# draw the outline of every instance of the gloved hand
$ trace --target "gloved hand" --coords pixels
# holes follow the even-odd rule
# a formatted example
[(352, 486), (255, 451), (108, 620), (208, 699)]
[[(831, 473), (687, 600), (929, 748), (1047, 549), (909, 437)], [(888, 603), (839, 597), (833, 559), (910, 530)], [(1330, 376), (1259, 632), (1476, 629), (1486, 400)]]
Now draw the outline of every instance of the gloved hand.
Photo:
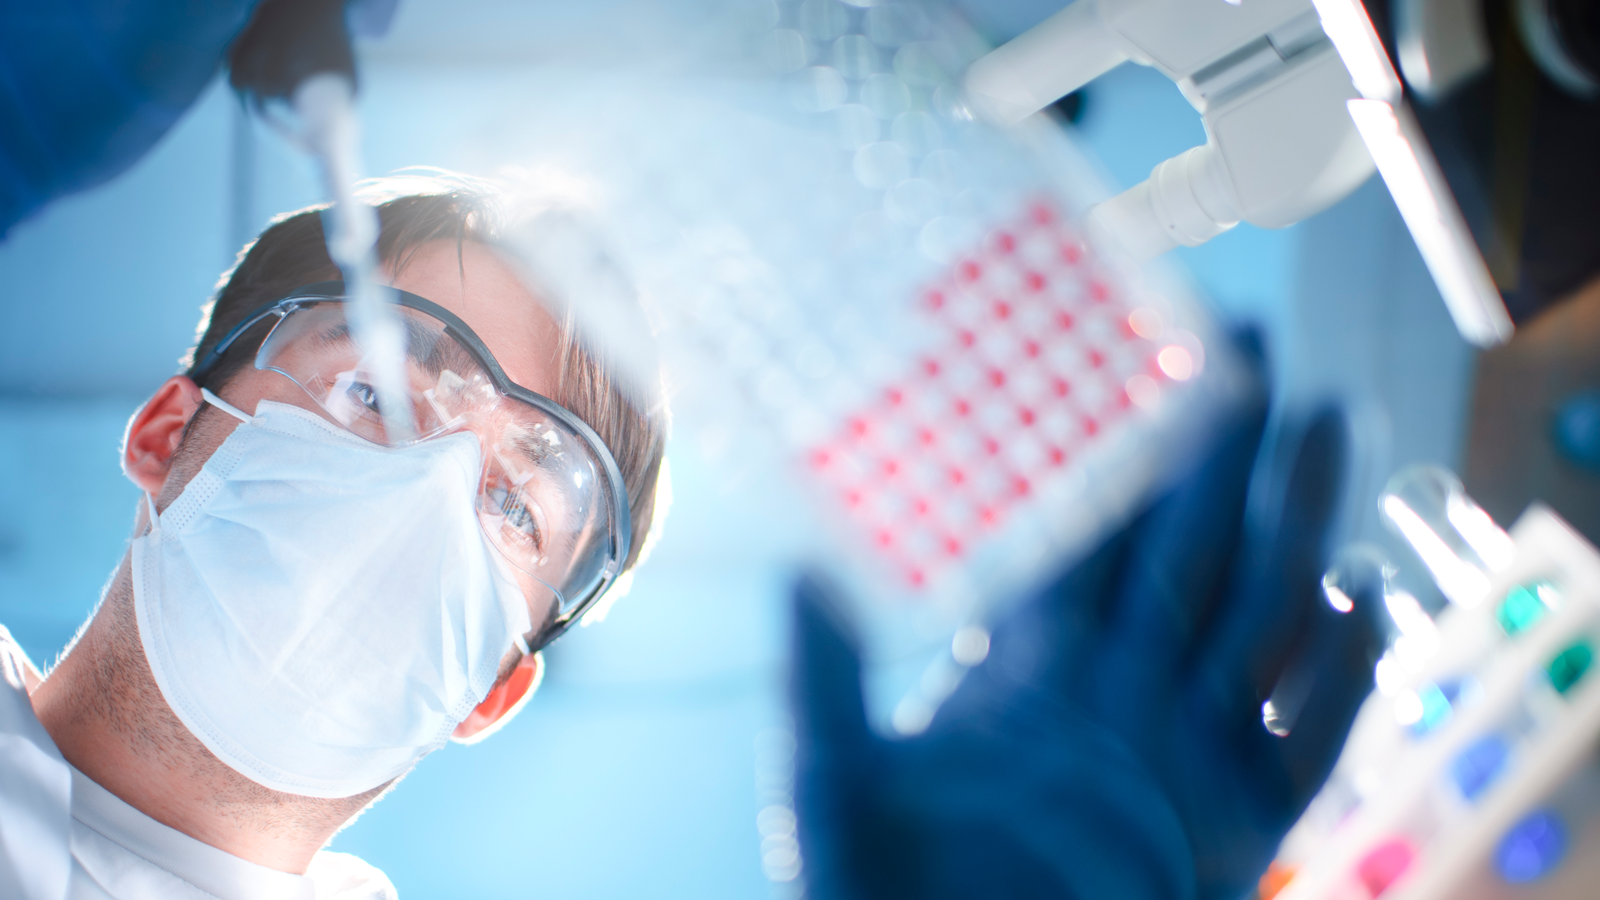
[[(1266, 400), (1259, 398), (1225, 427), (1211, 457), (1135, 522), (995, 625), (988, 658), (972, 670), (923, 734), (902, 741), (880, 738), (867, 725), (861, 697), (859, 659), (828, 587), (808, 577), (796, 589), (796, 802), (806, 884), (813, 898), (1116, 898), (1122, 900), (1232, 899), (1250, 891), (1285, 833), (1326, 778), (1370, 683), (1380, 641), (1381, 576), (1375, 570), (1348, 589), (1357, 611), (1342, 616), (1324, 601), (1320, 586), (1343, 466), (1345, 435), (1341, 416), (1329, 410), (1285, 429), (1261, 452)], [(1284, 684), (1297, 683), (1304, 705), (1287, 737), (1273, 736), (1262, 723), (1262, 704), (1285, 673)]]
[(250, 16), (254, 0), (214, 0), (204, 3), (130, 3), (123, 0), (84, 0), (67, 4), (0, 0), (0, 239), (13, 226), (60, 197), (104, 183), (129, 168), (162, 138), (202, 93), (215, 74), (230, 42)]
[(122, 173), (152, 148), (196, 101), (226, 56), (233, 87), (257, 103), (288, 97), (307, 76), (325, 72), (341, 74), (356, 83), (351, 36), (378, 37), (388, 30), (399, 0), (210, 0), (204, 3), (130, 3), (119, 0), (95, 0), (66, 4), (0, 0), (0, 239), (13, 226), (61, 196), (96, 186)]

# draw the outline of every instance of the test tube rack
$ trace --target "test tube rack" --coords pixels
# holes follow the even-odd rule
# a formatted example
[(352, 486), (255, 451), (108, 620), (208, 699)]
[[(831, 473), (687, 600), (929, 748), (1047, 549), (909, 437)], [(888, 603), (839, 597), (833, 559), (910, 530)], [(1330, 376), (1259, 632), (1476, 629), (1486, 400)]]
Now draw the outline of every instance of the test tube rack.
[[(1379, 688), (1365, 704), (1333, 775), (1286, 840), (1260, 887), (1261, 900), (1492, 900), (1593, 897), (1600, 887), (1600, 778), (1595, 749), (1600, 738), (1600, 680), (1592, 671), (1595, 648), (1600, 642), (1600, 552), (1547, 507), (1535, 504), (1512, 527), (1503, 567), (1489, 572), (1479, 602), (1450, 604), (1433, 620), (1404, 592), (1391, 592), (1386, 600), (1401, 634), (1380, 665)], [(1417, 548), (1437, 556), (1443, 542)], [(1466, 500), (1468, 515), (1488, 517)]]

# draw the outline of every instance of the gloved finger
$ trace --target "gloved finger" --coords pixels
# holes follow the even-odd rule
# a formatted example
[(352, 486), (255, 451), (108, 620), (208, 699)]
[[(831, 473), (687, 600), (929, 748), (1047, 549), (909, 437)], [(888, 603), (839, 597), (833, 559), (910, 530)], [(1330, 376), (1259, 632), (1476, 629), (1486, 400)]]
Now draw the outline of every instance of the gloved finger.
[[(1230, 555), (1220, 551), (1232, 538), (1217, 530), (1191, 528), (1210, 500), (1200, 495), (1229, 482), (1242, 497), (1266, 413), (1265, 361), (1261, 343), (1254, 331), (1242, 330), (1232, 335), (1236, 359), (1242, 363), (1245, 386), (1238, 405), (1219, 422), (1189, 464), (1200, 471), (1179, 478), (1152, 510), (1110, 538), (1091, 556), (1077, 563), (1040, 596), (996, 627), (991, 657), (1020, 672), (1018, 681), (1034, 680), (1023, 660), (1049, 658), (1052, 671), (1048, 679), (1064, 696), (1091, 709), (1116, 708), (1116, 716), (1149, 718), (1142, 709), (1124, 709), (1122, 698), (1149, 696), (1141, 681), (1129, 684), (1126, 677), (1161, 679), (1164, 674), (1140, 670), (1145, 659), (1168, 658), (1169, 636), (1184, 627), (1167, 619), (1173, 607), (1167, 589), (1197, 573), (1177, 571)], [(1160, 568), (1150, 591), (1122, 587), (1131, 567), (1149, 567), (1154, 563)]]
[(818, 744), (848, 748), (860, 745), (870, 736), (861, 689), (861, 667), (858, 649), (844, 622), (842, 606), (835, 591), (814, 574), (802, 575), (794, 590), (794, 641), (792, 699), (798, 735)]
[(1346, 568), (1343, 589), (1351, 607), (1343, 614), (1325, 601), (1310, 610), (1289, 662), (1262, 713), (1253, 722), (1237, 724), (1234, 735), (1223, 734), (1219, 747), (1231, 754), (1231, 766), (1240, 780), (1229, 793), (1240, 823), (1230, 843), (1200, 848), (1212, 881), (1229, 889), (1210, 892), (1216, 895), (1235, 895), (1266, 866), (1280, 838), (1302, 814), (1331, 771), (1360, 706), (1372, 686), (1374, 662), (1382, 645), (1382, 574), (1380, 565), (1369, 565), (1364, 572)]
[(851, 823), (860, 818), (857, 807), (867, 801), (874, 738), (868, 727), (861, 687), (861, 668), (857, 646), (845, 628), (837, 594), (814, 575), (800, 578), (794, 592), (794, 607), (791, 705), (794, 713), (796, 746), (794, 799), (799, 821), (799, 837), (809, 873), (814, 876), (845, 871), (851, 843)]
[(1266, 421), (1267, 407), (1265, 395), (1257, 392), (1228, 420), (1208, 458), (1138, 522), (1117, 599), (1097, 644), (1090, 702), (1104, 721), (1137, 747), (1159, 723), (1148, 710), (1173, 688), (1176, 674), (1187, 664), (1198, 626), (1222, 594), (1239, 539), (1250, 478)]
[(1272, 698), (1279, 731), (1288, 731), (1282, 738), (1266, 737), (1263, 742), (1272, 744), (1287, 776), (1291, 794), (1285, 801), (1297, 816), (1331, 772), (1361, 704), (1373, 688), (1374, 667), (1384, 645), (1383, 576), (1380, 560), (1356, 558), (1343, 565), (1342, 593), (1351, 606), (1343, 612), (1326, 602), (1317, 605)]
[(1321, 598), (1320, 577), (1327, 567), (1329, 534), (1337, 509), (1344, 469), (1346, 432), (1342, 414), (1325, 408), (1302, 425), (1284, 427), (1268, 450), (1264, 468), (1257, 471), (1247, 510), (1246, 544), (1239, 555), (1230, 590), (1216, 611), (1195, 665), (1193, 682), (1218, 727), (1226, 731), (1259, 726), (1261, 704), (1280, 676), (1306, 620)]
[[(1125, 529), (1109, 538), (1089, 556), (1077, 561), (1052, 583), (998, 617), (992, 629), (990, 650), (982, 667), (994, 678), (993, 689), (1046, 686), (1059, 697), (1079, 701), (1097, 660), (1093, 649), (1100, 639), (1101, 609), (1115, 593), (1115, 586), (1124, 568), (1131, 532)], [(971, 688), (958, 693), (972, 694)]]

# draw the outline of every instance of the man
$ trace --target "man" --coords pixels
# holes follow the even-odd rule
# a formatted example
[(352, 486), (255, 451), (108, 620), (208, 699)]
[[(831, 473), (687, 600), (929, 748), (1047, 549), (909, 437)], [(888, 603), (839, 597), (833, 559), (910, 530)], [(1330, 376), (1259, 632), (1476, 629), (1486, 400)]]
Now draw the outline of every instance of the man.
[(133, 540), (93, 617), (43, 680), (2, 632), (0, 667), (13, 690), (0, 693), (0, 896), (30, 898), (374, 898), (395, 896), (385, 876), (359, 860), (319, 848), (445, 739), (480, 740), (514, 715), (540, 681), (540, 648), (576, 621), (638, 560), (652, 521), (665, 432), (662, 399), (624, 391), (496, 252), (494, 194), (466, 180), (440, 177), (423, 192), (380, 198), (382, 279), (397, 289), (408, 340), (412, 434), (396, 433), (376, 398), (316, 209), (284, 217), (260, 235), (219, 289), (186, 372), (164, 383), (129, 423), (121, 458), (128, 477), (144, 491)]

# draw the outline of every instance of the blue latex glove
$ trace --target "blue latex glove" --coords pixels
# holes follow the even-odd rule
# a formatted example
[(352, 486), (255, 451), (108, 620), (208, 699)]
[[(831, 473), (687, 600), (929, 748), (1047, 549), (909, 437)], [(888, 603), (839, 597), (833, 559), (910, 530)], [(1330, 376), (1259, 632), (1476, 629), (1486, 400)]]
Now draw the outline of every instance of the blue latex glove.
[(0, 0), (0, 239), (15, 225), (57, 198), (101, 184), (129, 168), (167, 133), (199, 96), (227, 57), (232, 86), (257, 102), (286, 96), (308, 75), (331, 70), (355, 79), (351, 35), (380, 36), (389, 28), (398, 0), (209, 0), (203, 3), (165, 2)]
[(0, 238), (15, 224), (58, 197), (103, 183), (131, 166), (177, 122), (217, 72), (229, 44), (246, 24), (256, 0), (213, 0), (203, 3), (164, 2), (0, 0)]
[[(806, 883), (815, 898), (1116, 898), (1124, 900), (1240, 897), (1253, 887), (1282, 837), (1328, 775), (1371, 680), (1379, 641), (1380, 578), (1376, 572), (1351, 589), (1357, 612), (1341, 616), (1322, 599), (1320, 584), (1343, 465), (1343, 418), (1329, 411), (1287, 429), (1260, 458), (1266, 403), (1260, 398), (1225, 428), (1211, 458), (1125, 530), (996, 624), (987, 660), (973, 669), (923, 734), (907, 740), (884, 740), (868, 730), (861, 698), (858, 656), (827, 586), (808, 578), (797, 589), (795, 701), (797, 736), (796, 800)], [(1288, 737), (1275, 737), (1262, 724), (1262, 704), (1286, 670), (1308, 685), (1302, 710)]]

